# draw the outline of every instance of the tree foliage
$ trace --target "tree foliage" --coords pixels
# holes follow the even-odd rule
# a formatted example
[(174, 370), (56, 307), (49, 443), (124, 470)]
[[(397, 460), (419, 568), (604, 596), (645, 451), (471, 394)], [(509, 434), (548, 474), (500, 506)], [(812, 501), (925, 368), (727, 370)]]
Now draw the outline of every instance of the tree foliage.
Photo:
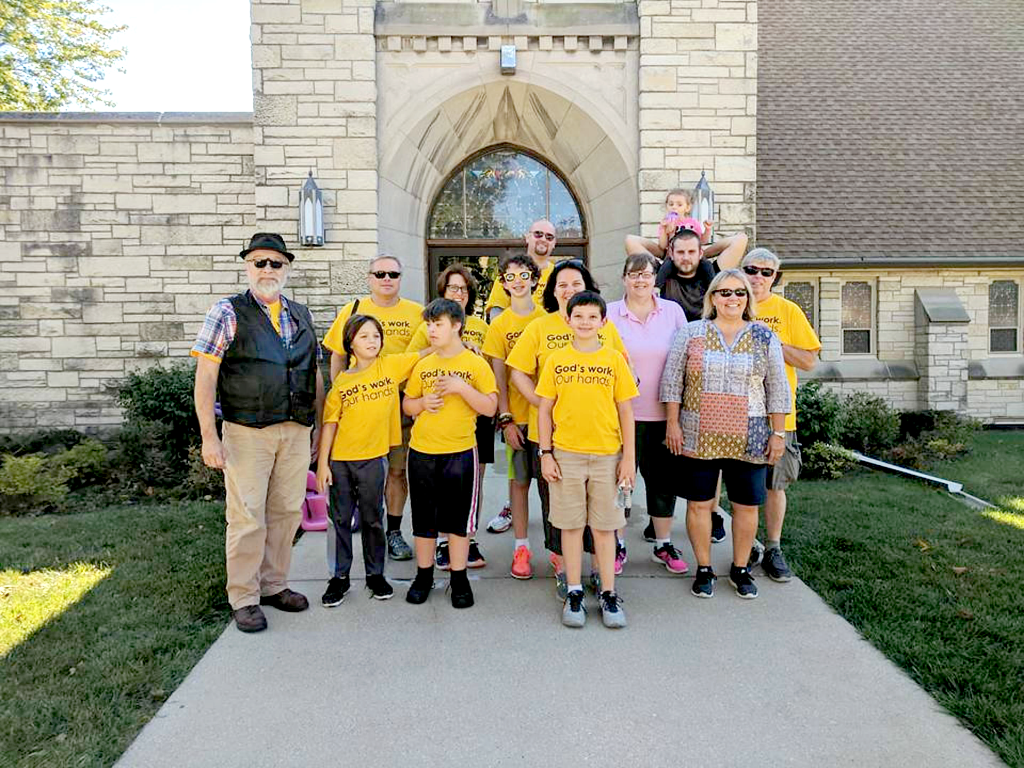
[(115, 106), (108, 98), (110, 92), (98, 86), (107, 69), (123, 59), (127, 51), (110, 47), (111, 37), (126, 27), (105, 25), (98, 19), (111, 10), (94, 0), (0, 0), (0, 110), (21, 111), (55, 111), (73, 104), (88, 106), (98, 103), (110, 107)]

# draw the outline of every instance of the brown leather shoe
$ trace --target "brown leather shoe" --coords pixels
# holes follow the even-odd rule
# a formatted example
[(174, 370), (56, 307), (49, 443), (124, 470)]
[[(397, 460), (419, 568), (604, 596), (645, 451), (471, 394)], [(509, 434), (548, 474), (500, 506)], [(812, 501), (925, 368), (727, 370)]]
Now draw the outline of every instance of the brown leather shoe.
[(300, 612), (306, 610), (309, 606), (308, 600), (305, 596), (287, 588), (276, 594), (261, 597), (260, 604), (276, 608), (283, 611), (290, 612)]
[(233, 617), (239, 630), (244, 632), (251, 633), (262, 631), (267, 629), (267, 621), (260, 607), (256, 605), (250, 605), (233, 611)]

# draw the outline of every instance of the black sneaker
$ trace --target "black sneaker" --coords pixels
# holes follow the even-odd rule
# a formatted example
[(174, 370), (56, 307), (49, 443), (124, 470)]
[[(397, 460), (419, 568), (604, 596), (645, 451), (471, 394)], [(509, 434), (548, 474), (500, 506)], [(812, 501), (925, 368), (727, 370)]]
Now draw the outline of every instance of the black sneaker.
[(348, 577), (332, 577), (329, 581), (326, 590), (323, 594), (321, 600), (323, 606), (328, 608), (335, 607), (341, 604), (350, 588), (350, 581)]
[(758, 595), (758, 591), (754, 578), (750, 574), (749, 568), (732, 565), (730, 568), (729, 580), (739, 597), (745, 599), (756, 599)]
[(764, 555), (764, 551), (763, 547), (756, 543), (752, 547), (748, 560), (747, 567), (752, 570), (755, 567), (761, 563)]
[(712, 528), (711, 539), (712, 543), (719, 543), (725, 540), (726, 536), (724, 517), (715, 510), (712, 510)]
[(435, 553), (435, 564), (438, 569), (444, 571), (448, 571), (450, 567), (449, 547), (447, 541), (439, 541), (436, 546)]
[(656, 535), (653, 523), (653, 519), (649, 518), (647, 526), (643, 529), (642, 536), (645, 541), (652, 543), (656, 541)]
[(371, 598), (379, 600), (388, 600), (392, 598), (394, 594), (393, 588), (383, 575), (371, 575), (366, 577), (366, 586), (371, 592)]
[(764, 552), (764, 558), (761, 564), (763, 570), (773, 581), (780, 582), (789, 582), (793, 577), (793, 573), (786, 562), (780, 549), (774, 547)]
[(422, 604), (426, 602), (433, 587), (433, 578), (431, 577), (429, 581), (420, 579), (418, 576), (411, 584), (406, 596), (406, 602), (413, 604)]
[(450, 581), (448, 586), (450, 593), (450, 598), (452, 607), (458, 609), (468, 608), (474, 606), (474, 596), (470, 585), (467, 578), (460, 583), (454, 585)]
[(709, 567), (699, 567), (695, 576), (693, 584), (691, 587), (691, 592), (695, 597), (708, 599), (714, 597), (714, 589), (717, 578), (713, 570)]
[(471, 539), (469, 545), (467, 564), (467, 568), (481, 568), (486, 567), (487, 563), (479, 548), (478, 544), (475, 539)]

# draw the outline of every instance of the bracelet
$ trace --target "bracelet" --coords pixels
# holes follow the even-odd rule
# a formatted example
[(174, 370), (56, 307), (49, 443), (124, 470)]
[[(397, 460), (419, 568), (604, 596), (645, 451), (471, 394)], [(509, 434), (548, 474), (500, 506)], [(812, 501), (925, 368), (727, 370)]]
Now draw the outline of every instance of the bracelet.
[(778, 437), (784, 440), (785, 440), (787, 434), (783, 431), (772, 431), (772, 436)]
[(497, 421), (497, 426), (502, 429), (507, 426), (514, 423), (514, 416), (510, 413), (503, 413), (498, 416)]

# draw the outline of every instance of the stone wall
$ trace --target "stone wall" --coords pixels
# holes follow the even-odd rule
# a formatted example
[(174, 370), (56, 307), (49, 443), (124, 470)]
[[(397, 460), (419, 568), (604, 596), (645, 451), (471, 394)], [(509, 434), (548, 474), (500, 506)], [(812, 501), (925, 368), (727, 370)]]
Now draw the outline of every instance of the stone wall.
[[(988, 421), (1021, 421), (1024, 417), (1024, 355), (990, 355), (988, 351), (988, 290), (992, 280), (1013, 279), (1024, 288), (1024, 270), (1006, 267), (966, 268), (847, 269), (785, 270), (785, 282), (811, 282), (815, 287), (818, 333), (822, 343), (821, 360), (831, 366), (820, 365), (813, 377), (820, 378), (822, 369), (838, 371), (842, 376), (828, 376), (825, 380), (831, 388), (841, 392), (869, 391), (885, 397), (897, 408), (925, 408), (926, 393), (949, 387), (946, 391), (953, 392), (952, 383), (920, 382), (916, 377), (926, 372), (917, 365), (916, 346), (919, 332), (915, 318), (915, 289), (953, 288), (970, 319), (963, 348), (964, 364), (973, 363), (973, 371), (966, 383), (966, 413)], [(876, 354), (869, 356), (843, 356), (841, 352), (841, 285), (844, 280), (866, 280), (876, 286)], [(893, 369), (917, 371), (913, 379), (891, 377)], [(959, 364), (947, 370), (948, 375), (962, 379), (964, 365)], [(956, 401), (963, 395), (957, 387)], [(996, 365), (983, 365), (994, 360)]]
[(295, 287), (300, 300), (308, 303), (320, 325), (330, 324), (341, 303), (365, 289), (365, 265), (377, 251), (377, 146), (374, 0), (251, 0), (256, 204), (257, 226), (283, 233), (289, 241), (295, 241), (299, 190), (310, 169), (324, 191), (325, 247), (304, 249), (298, 256), (303, 269)]
[(202, 317), (214, 297), (237, 291), (241, 274), (236, 253), (253, 226), (252, 131), (249, 114), (235, 115), (91, 115), (0, 119), (0, 289), (0, 431), (65, 426), (89, 429), (120, 423), (120, 412), (114, 405), (114, 387), (127, 371), (164, 360), (185, 358)]
[(676, 186), (692, 187), (704, 169), (716, 195), (719, 232), (745, 230), (754, 234), (756, 193), (757, 3), (749, 0), (640, 0), (640, 175), (641, 215), (645, 234), (653, 236), (664, 211), (665, 191)]

